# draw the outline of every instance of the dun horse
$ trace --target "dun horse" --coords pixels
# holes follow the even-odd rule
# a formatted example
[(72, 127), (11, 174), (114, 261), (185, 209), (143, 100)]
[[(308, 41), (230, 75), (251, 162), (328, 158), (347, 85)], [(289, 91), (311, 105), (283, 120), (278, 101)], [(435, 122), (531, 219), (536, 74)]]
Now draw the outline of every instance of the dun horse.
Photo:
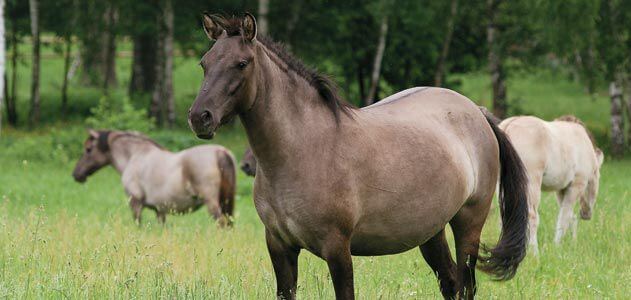
[(83, 182), (92, 174), (103, 167), (111, 164), (122, 176), (122, 182), (126, 192), (130, 197), (130, 205), (135, 220), (140, 224), (142, 208), (147, 207), (155, 211), (160, 222), (164, 223), (167, 213), (184, 213), (194, 211), (205, 204), (210, 214), (222, 225), (229, 223), (229, 218), (233, 213), (236, 176), (234, 159), (230, 151), (220, 146), (198, 146), (175, 153), (168, 151), (150, 139), (137, 133), (116, 131), (99, 131), (89, 130), (89, 136), (84, 144), (84, 153), (77, 163), (73, 175), (76, 181)]
[(537, 230), (539, 222), (538, 208), (540, 201), (541, 189), (557, 192), (557, 201), (560, 207), (556, 229), (555, 242), (559, 243), (567, 230), (571, 229), (575, 237), (577, 224), (573, 209), (576, 202), (580, 198), (581, 207), (580, 214), (581, 218), (587, 220), (591, 218), (593, 206), (596, 200), (599, 184), (600, 170), (603, 160), (603, 153), (596, 145), (591, 135), (581, 121), (573, 116), (564, 116), (556, 119), (552, 122), (547, 122), (532, 116), (521, 116), (505, 119), (499, 126), (510, 138), (523, 161), (529, 178), (528, 196), (530, 229), (529, 240), (535, 252), (538, 252), (537, 235)]
[[(482, 261), (478, 267), (500, 279), (510, 279), (525, 255), (527, 244), (527, 220), (526, 177), (520, 159), (504, 133), (469, 99), (453, 91), (437, 88), (414, 88), (400, 92), (364, 109), (353, 108), (340, 99), (331, 81), (306, 67), (283, 48), (264, 37), (257, 37), (255, 17), (247, 13), (243, 18), (228, 19), (206, 15), (203, 20), (205, 32), (215, 43), (201, 60), (204, 77), (199, 93), (189, 112), (189, 124), (199, 138), (211, 138), (218, 127), (237, 115), (242, 121), (257, 162), (254, 192), (255, 207), (265, 227), (266, 240), (277, 280), (277, 295), (281, 298), (295, 298), (298, 271), (297, 258), (303, 248), (324, 259), (328, 263), (337, 299), (354, 299), (352, 255), (383, 255), (400, 253), (419, 246), (425, 259), (437, 275), (444, 298), (464, 297), (472, 299), (476, 290), (475, 270), (478, 259)], [(500, 201), (503, 224), (499, 245), (487, 249), (488, 255), (479, 256), (480, 235), (500, 176)], [(446, 224), (452, 227), (456, 244), (456, 263), (452, 259), (445, 235)]]

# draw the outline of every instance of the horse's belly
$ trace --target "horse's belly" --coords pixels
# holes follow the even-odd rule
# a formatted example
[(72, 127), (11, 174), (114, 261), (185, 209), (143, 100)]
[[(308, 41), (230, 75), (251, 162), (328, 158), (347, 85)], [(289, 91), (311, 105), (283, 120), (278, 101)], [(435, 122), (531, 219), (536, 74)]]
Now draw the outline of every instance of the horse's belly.
[(395, 254), (403, 252), (419, 246), (437, 233), (440, 229), (433, 228), (424, 232), (417, 232), (416, 234), (392, 235), (388, 235), (369, 233), (355, 232), (351, 241), (351, 254), (357, 256), (371, 256)]
[(392, 211), (392, 214), (381, 215), (376, 218), (367, 218), (360, 221), (354, 231), (351, 241), (351, 251), (353, 255), (365, 256), (395, 254), (400, 253), (421, 245), (435, 235), (444, 228), (455, 212), (448, 209), (446, 209), (440, 212), (434, 211), (430, 213), (423, 213), (418, 210), (408, 210), (404, 212), (396, 212)]
[(567, 169), (561, 168), (553, 169), (555, 168), (547, 168), (543, 175), (542, 182), (542, 189), (546, 191), (556, 191), (561, 190), (567, 187), (573, 179), (574, 175), (567, 171)]

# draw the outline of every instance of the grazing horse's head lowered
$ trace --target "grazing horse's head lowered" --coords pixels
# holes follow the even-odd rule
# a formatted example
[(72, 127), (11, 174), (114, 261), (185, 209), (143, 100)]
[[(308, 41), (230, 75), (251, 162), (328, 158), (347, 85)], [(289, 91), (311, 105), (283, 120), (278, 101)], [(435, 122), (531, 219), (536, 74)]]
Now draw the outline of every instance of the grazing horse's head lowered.
[[(194, 103), (189, 111), (189, 125), (199, 138), (211, 139), (216, 129), (222, 124), (230, 120), (236, 113), (246, 110), (251, 107), (254, 101), (256, 92), (253, 79), (256, 75), (254, 70), (257, 63), (255, 57), (256, 22), (254, 17), (247, 13), (243, 19), (232, 19), (228, 20), (218, 17), (205, 14), (203, 21), (203, 26), (208, 38), (215, 41), (214, 45), (203, 57), (200, 64), (204, 71), (204, 80)], [(237, 22), (240, 24), (231, 24)]]
[(108, 131), (97, 131), (90, 129), (89, 132), (89, 136), (84, 143), (84, 153), (77, 163), (72, 175), (76, 181), (82, 183), (86, 181), (87, 177), (110, 163), (109, 147), (108, 140), (110, 132)]

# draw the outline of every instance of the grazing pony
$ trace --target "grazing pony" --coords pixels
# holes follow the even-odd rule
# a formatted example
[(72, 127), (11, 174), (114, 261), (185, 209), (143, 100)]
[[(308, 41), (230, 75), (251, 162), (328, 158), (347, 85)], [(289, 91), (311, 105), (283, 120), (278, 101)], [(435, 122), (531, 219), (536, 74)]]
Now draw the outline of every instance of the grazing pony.
[(253, 153), (251, 148), (248, 148), (244, 154), (242, 159), (241, 166), (242, 171), (249, 176), (250, 176), (254, 177), (256, 173), (256, 159)]
[[(266, 38), (256, 36), (256, 20), (247, 13), (243, 18), (226, 19), (218, 16), (205, 15), (203, 21), (205, 31), (214, 44), (201, 60), (204, 77), (199, 93), (189, 112), (189, 124), (199, 138), (211, 138), (218, 127), (238, 114), (244, 126), (257, 163), (254, 191), (254, 205), (265, 227), (266, 241), (276, 277), (278, 298), (295, 299), (298, 270), (298, 255), (303, 248), (324, 259), (328, 265), (337, 299), (354, 299), (352, 255), (385, 255), (399, 253), (418, 247), (438, 278), (444, 298), (464, 297), (472, 299), (476, 290), (475, 270), (478, 259), (482, 261), (478, 267), (500, 279), (511, 279), (524, 256), (527, 246), (527, 226), (526, 177), (519, 157), (502, 131), (469, 99), (453, 91), (439, 88), (413, 88), (397, 93), (367, 108), (357, 109), (341, 100), (332, 81), (307, 68), (282, 47)], [(499, 178), (503, 225), (499, 244), (492, 248), (483, 247), (485, 255), (479, 256), (480, 235), (492, 201)], [(456, 248), (456, 262), (452, 259), (445, 235), (446, 224), (452, 226)]]
[(118, 131), (101, 131), (89, 130), (89, 135), (84, 144), (84, 153), (77, 163), (73, 175), (76, 181), (82, 183), (92, 174), (103, 167), (111, 164), (122, 176), (122, 182), (126, 192), (130, 197), (130, 205), (135, 221), (140, 225), (142, 208), (147, 207), (155, 211), (160, 222), (164, 223), (166, 213), (185, 213), (194, 211), (206, 204), (209, 213), (222, 225), (228, 224), (233, 213), (236, 178), (235, 164), (233, 156), (229, 150), (221, 146), (212, 145), (198, 146), (174, 153), (167, 150), (148, 138), (138, 133)]
[(557, 244), (570, 227), (575, 238), (577, 222), (573, 209), (576, 202), (580, 199), (580, 215), (582, 219), (587, 220), (591, 218), (593, 206), (596, 200), (599, 185), (600, 171), (603, 161), (603, 152), (597, 147), (591, 134), (580, 120), (574, 116), (563, 116), (549, 122), (530, 116), (519, 116), (509, 118), (501, 122), (499, 126), (508, 136), (522, 159), (529, 178), (528, 195), (529, 218), (530, 226), (529, 239), (534, 251), (538, 253), (537, 230), (539, 222), (538, 208), (542, 189), (557, 192), (557, 201), (560, 207), (556, 228), (555, 240)]

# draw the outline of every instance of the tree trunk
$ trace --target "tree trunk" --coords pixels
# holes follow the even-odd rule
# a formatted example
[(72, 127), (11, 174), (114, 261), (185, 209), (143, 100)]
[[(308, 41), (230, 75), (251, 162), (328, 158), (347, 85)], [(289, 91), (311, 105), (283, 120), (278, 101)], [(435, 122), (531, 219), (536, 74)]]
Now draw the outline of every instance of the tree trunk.
[(360, 63), (358, 63), (357, 68), (357, 75), (358, 85), (360, 97), (361, 100), (365, 100), (366, 99), (365, 95), (365, 91), (364, 74), (363, 65)]
[(155, 74), (154, 72), (157, 58), (156, 55), (157, 43), (155, 35), (143, 33), (144, 34), (137, 34), (133, 36), (133, 51), (132, 72), (129, 89), (129, 95), (140, 94), (148, 94), (153, 91), (155, 80)]
[(80, 55), (82, 64), (81, 80), (84, 84), (94, 86), (103, 87), (104, 85), (108, 46), (109, 28), (107, 21), (107, 12), (108, 2), (104, 1), (79, 1), (79, 10), (82, 12), (79, 17), (81, 20), (80, 24), (83, 28), (79, 37), (81, 41)]
[[(10, 18), (12, 26), (11, 39), (11, 73), (10, 94), (9, 91), (9, 84), (6, 85), (6, 95), (5, 99), (7, 114), (7, 120), (10, 125), (16, 126), (18, 121), (18, 116), (16, 106), (16, 102), (17, 92), (16, 88), (17, 82), (17, 68), (18, 48), (17, 46), (19, 41), (16, 30), (17, 19), (16, 16), (11, 16)], [(6, 82), (7, 76), (6, 71), (4, 75)]]
[[(0, 97), (4, 98), (6, 95), (5, 91), (6, 85), (6, 78), (5, 71), (6, 57), (5, 48), (6, 50), (5, 31), (4, 12), (5, 2), (4, 0), (0, 0), (0, 73), (3, 77), (3, 80), (0, 80)], [(1, 135), (2, 121), (2, 105), (5, 99), (0, 99), (0, 133)]]
[(117, 85), (116, 66), (116, 28), (118, 20), (118, 9), (113, 2), (110, 2), (105, 14), (107, 31), (106, 30), (105, 53), (104, 74), (104, 81), (103, 86), (106, 91), (111, 87), (115, 87)]
[(293, 35), (297, 22), (298, 24), (303, 3), (303, 0), (292, 0), (291, 3), (291, 14), (287, 20), (286, 25), (285, 41), (287, 48), (291, 50), (292, 46), (293, 39)]
[(627, 81), (627, 88), (626, 105), (627, 119), (629, 126), (628, 125), (627, 140), (628, 138), (627, 144), (627, 148), (631, 150), (631, 74), (628, 74)]
[(447, 25), (445, 37), (443, 41), (442, 49), (437, 65), (434, 82), (435, 86), (439, 87), (443, 85), (443, 79), (445, 71), (445, 65), (449, 50), (453, 34), (455, 22), (458, 6), (458, 0), (451, 0), (450, 13), (449, 17), (447, 21)]
[(66, 36), (65, 40), (64, 63), (63, 78), (61, 96), (62, 100), (61, 107), (62, 115), (64, 118), (67, 111), (67, 95), (68, 83), (70, 79), (70, 73), (71, 55), (71, 51), (72, 41), (71, 36)]
[(371, 82), (370, 89), (364, 101), (367, 106), (373, 104), (376, 97), (377, 86), (379, 83), (379, 79), (383, 57), (384, 52), (386, 44), (386, 40), (388, 29), (388, 16), (385, 12), (381, 19), (379, 37), (377, 48), (374, 59), (372, 72), (371, 77)]
[(157, 46), (155, 50), (156, 54), (156, 63), (154, 66), (155, 79), (152, 94), (150, 108), (149, 112), (151, 117), (153, 117), (155, 121), (157, 126), (162, 126), (163, 122), (163, 95), (162, 91), (164, 78), (164, 49), (164, 40), (162, 30), (159, 30), (159, 37), (157, 42)]
[(40, 53), (39, 30), (39, 21), (38, 0), (29, 0), (30, 12), (32, 42), (33, 46), (32, 63), (32, 73), (31, 96), (31, 109), (29, 115), (29, 125), (34, 126), (39, 122), (40, 108), (39, 77), (40, 79)]
[(258, 34), (265, 35), (269, 34), (268, 33), (268, 20), (269, 4), (269, 0), (259, 0), (258, 3), (258, 9), (257, 28)]
[(167, 122), (169, 127), (173, 127), (175, 123), (175, 118), (176, 114), (175, 109), (175, 105), (173, 91), (173, 56), (174, 14), (172, 2), (171, 0), (165, 0), (164, 15), (165, 28), (164, 43), (164, 72), (163, 87), (162, 91), (164, 100), (167, 105)]
[(507, 109), (506, 98), (505, 71), (503, 65), (501, 54), (501, 46), (499, 45), (498, 38), (499, 33), (496, 22), (498, 6), (500, 1), (496, 0), (487, 0), (488, 5), (489, 21), (487, 28), (487, 42), (489, 51), (488, 56), (488, 62), (492, 85), (493, 103), (493, 112), (495, 116), (501, 119), (505, 118)]
[(625, 140), (624, 136), (624, 132), (622, 98), (623, 97), (621, 89), (615, 81), (611, 81), (609, 90), (611, 101), (611, 152), (614, 157), (621, 157), (624, 153)]

